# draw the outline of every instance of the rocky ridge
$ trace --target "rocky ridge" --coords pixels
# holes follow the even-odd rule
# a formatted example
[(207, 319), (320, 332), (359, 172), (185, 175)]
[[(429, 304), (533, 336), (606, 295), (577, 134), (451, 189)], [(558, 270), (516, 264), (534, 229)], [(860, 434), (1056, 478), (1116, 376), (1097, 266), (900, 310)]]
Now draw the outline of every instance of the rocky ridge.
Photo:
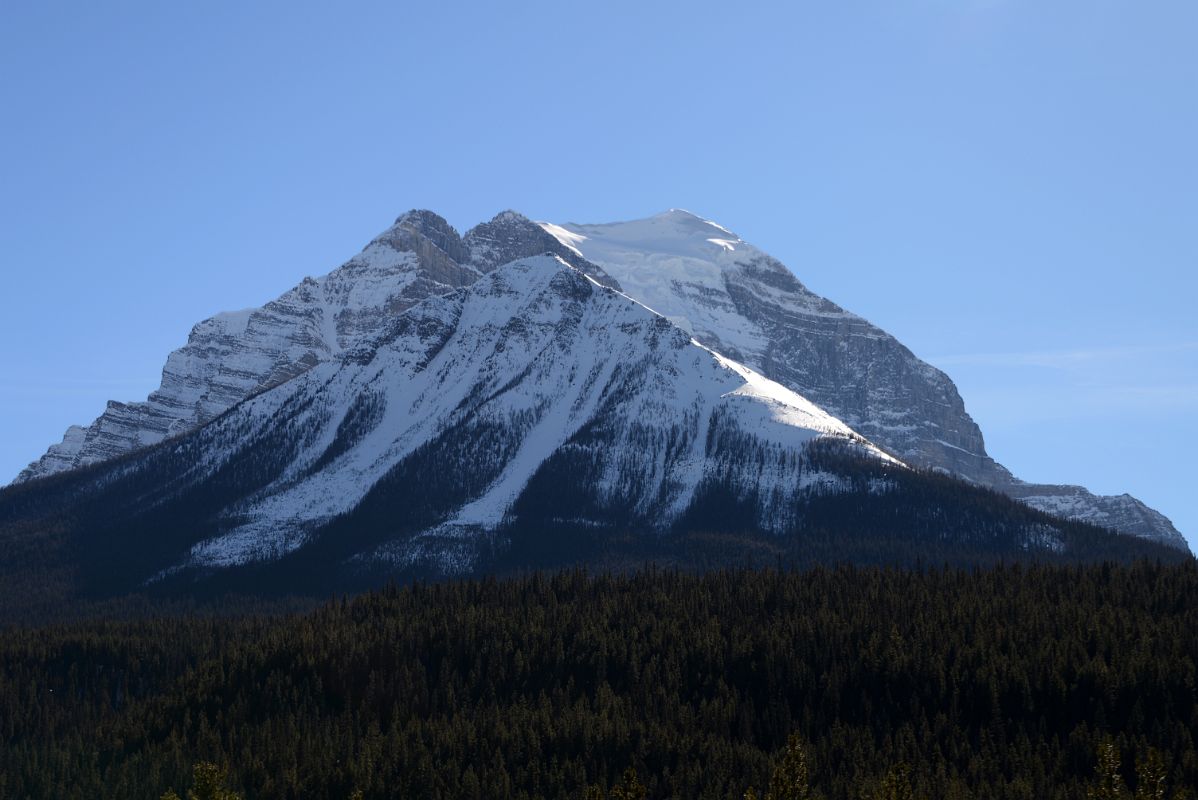
[(309, 278), (261, 308), (219, 314), (193, 327), (186, 344), (168, 356), (160, 386), (143, 402), (109, 402), (104, 412), (88, 426), (71, 426), (62, 440), (18, 475), (16, 483), (109, 459), (191, 430), (211, 420), (244, 399), (305, 372), (316, 364), (335, 358), (382, 330), (391, 318), (423, 300), (475, 283), (481, 275), (515, 259), (546, 253), (558, 255), (606, 285), (619, 287), (606, 273), (518, 214), (505, 211), (461, 237), (444, 219), (430, 211), (416, 210), (406, 213), (345, 264), (321, 278)]

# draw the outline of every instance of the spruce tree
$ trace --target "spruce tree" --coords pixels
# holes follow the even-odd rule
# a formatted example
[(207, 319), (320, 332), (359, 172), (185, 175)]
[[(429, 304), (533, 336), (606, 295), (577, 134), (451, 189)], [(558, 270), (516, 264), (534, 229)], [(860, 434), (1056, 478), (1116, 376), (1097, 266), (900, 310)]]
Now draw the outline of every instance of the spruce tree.
[(765, 800), (812, 800), (815, 796), (809, 785), (809, 765), (806, 747), (798, 733), (791, 733), (780, 762), (772, 774)]
[(625, 770), (621, 783), (613, 787), (609, 793), (609, 800), (647, 800), (647, 788), (639, 782), (635, 769), (630, 767)]
[(876, 788), (872, 800), (915, 800), (916, 796), (911, 783), (910, 772), (910, 767), (905, 763), (900, 762), (891, 769)]
[(1137, 760), (1137, 784), (1134, 796), (1135, 800), (1164, 800), (1168, 797), (1166, 784), (1167, 780), (1167, 770), (1161, 754), (1153, 748), (1149, 748), (1144, 756)]
[(1120, 756), (1117, 747), (1114, 742), (1108, 739), (1101, 744), (1098, 749), (1098, 763), (1095, 777), (1087, 792), (1088, 800), (1126, 800), (1128, 793), (1120, 774)]

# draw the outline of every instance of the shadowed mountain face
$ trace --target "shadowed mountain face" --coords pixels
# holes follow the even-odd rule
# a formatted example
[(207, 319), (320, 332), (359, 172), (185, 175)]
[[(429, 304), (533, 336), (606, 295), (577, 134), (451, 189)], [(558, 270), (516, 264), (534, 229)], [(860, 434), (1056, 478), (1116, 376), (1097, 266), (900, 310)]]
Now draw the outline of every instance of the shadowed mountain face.
[(700, 343), (800, 394), (891, 454), (912, 465), (936, 469), (1003, 492), (1035, 508), (1186, 549), (1185, 541), (1165, 517), (1128, 496), (1098, 497), (1080, 487), (1032, 485), (1019, 481), (986, 454), (982, 435), (948, 376), (916, 358), (899, 342), (865, 320), (808, 291), (787, 268), (722, 227), (679, 210), (643, 220), (605, 225), (539, 224), (507, 211), (461, 236), (440, 217), (425, 210), (405, 214), (349, 262), (320, 279), (309, 279), (260, 309), (218, 315), (195, 326), (187, 344), (168, 357), (161, 386), (143, 403), (115, 403), (88, 427), (72, 427), (61, 442), (19, 475), (18, 482), (104, 461), (197, 429), (242, 401), (326, 363), (335, 363), (377, 339), (399, 314), (432, 297), (446, 295), (517, 259), (549, 253), (607, 287), (617, 289), (660, 313)]

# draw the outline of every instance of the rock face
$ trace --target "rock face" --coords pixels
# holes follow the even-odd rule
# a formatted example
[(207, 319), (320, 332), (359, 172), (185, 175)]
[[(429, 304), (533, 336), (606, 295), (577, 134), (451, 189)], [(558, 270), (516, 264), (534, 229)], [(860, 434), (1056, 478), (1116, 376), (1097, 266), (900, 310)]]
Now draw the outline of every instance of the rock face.
[(403, 216), (346, 264), (320, 279), (308, 279), (260, 309), (219, 314), (194, 326), (185, 345), (168, 356), (160, 386), (144, 403), (110, 403), (104, 413), (87, 428), (72, 427), (62, 442), (20, 474), (18, 482), (108, 459), (196, 428), (254, 393), (281, 383), (340, 353), (362, 335), (376, 332), (388, 317), (434, 294), (440, 294), (474, 281), (480, 273), (459, 263), (444, 249), (456, 243), (459, 257), (463, 251), (456, 234), (443, 220), (428, 212), (413, 212)]
[(74, 427), (16, 479), (23, 481), (111, 458), (198, 428), (245, 399), (368, 345), (402, 312), (427, 299), (469, 286), (506, 263), (548, 253), (603, 285), (620, 291), (658, 312), (707, 347), (799, 393), (907, 464), (941, 470), (1004, 492), (1036, 508), (1186, 549), (1185, 541), (1166, 518), (1129, 496), (1097, 497), (1080, 487), (1033, 485), (1019, 481), (986, 454), (983, 437), (950, 379), (871, 323), (808, 291), (786, 267), (719, 225), (675, 209), (644, 220), (603, 225), (534, 223), (514, 212), (504, 212), (461, 236), (443, 219), (429, 211), (409, 211), (347, 263), (320, 279), (310, 278), (262, 308), (216, 316), (195, 326), (186, 345), (168, 356), (161, 386), (145, 402), (112, 403), (89, 427)]
[(1081, 486), (1029, 484), (1012, 478), (1011, 482), (995, 484), (996, 488), (1034, 508), (1065, 518), (1078, 520), (1159, 542), (1185, 550), (1189, 550), (1184, 538), (1176, 529), (1168, 518), (1128, 494), (1113, 496), (1096, 495)]
[(1101, 498), (1078, 486), (1036, 485), (1021, 482), (987, 455), (981, 430), (967, 413), (956, 387), (946, 374), (917, 358), (896, 339), (864, 319), (807, 290), (784, 265), (720, 226), (678, 209), (646, 219), (620, 223), (592, 225), (542, 225), (578, 253), (603, 266), (633, 296), (691, 332), (698, 341), (745, 364), (805, 396), (908, 464), (941, 470), (999, 490), (1041, 510), (1187, 549), (1186, 541), (1167, 518), (1128, 495)]
[(71, 426), (63, 440), (16, 477), (19, 482), (102, 461), (199, 427), (246, 398), (304, 372), (319, 363), (337, 357), (365, 338), (376, 336), (394, 316), (421, 301), (473, 283), (482, 275), (511, 260), (551, 252), (608, 285), (617, 286), (601, 267), (589, 263), (538, 226), (514, 212), (505, 212), (461, 237), (444, 219), (427, 210), (406, 213), (348, 262), (322, 278), (308, 279), (260, 309), (219, 314), (194, 326), (186, 345), (168, 356), (160, 387), (143, 402), (110, 402), (105, 412), (88, 427)]
[(540, 254), (551, 254), (585, 273), (601, 285), (620, 290), (620, 284), (599, 265), (585, 259), (577, 250), (562, 243), (556, 236), (517, 212), (508, 210), (500, 213), (490, 221), (472, 228), (463, 238), (463, 245), (468, 254), (469, 263), (481, 272), (485, 273), (518, 259)]

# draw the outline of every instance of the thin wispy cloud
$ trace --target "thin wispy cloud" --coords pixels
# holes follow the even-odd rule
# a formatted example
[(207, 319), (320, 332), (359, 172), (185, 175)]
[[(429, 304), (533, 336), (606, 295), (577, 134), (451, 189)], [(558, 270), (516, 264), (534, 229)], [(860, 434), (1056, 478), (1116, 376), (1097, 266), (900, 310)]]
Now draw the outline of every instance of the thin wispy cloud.
[(1131, 404), (1161, 408), (1189, 408), (1198, 407), (1198, 385), (1164, 385), (1136, 386), (1117, 386), (1106, 390), (1108, 397), (1113, 405), (1122, 401)]
[(1087, 348), (1068, 350), (1053, 350), (952, 354), (930, 357), (929, 362), (942, 366), (960, 366), (1044, 367), (1064, 369), (1124, 361), (1128, 359), (1182, 354), (1189, 352), (1198, 354), (1198, 341), (1166, 344)]
[(1067, 349), (945, 354), (928, 360), (946, 370), (959, 386), (970, 410), (986, 420), (988, 425), (1024, 426), (1051, 421), (1119, 421), (1135, 415), (1161, 418), (1198, 411), (1198, 340), (1168, 343)]

